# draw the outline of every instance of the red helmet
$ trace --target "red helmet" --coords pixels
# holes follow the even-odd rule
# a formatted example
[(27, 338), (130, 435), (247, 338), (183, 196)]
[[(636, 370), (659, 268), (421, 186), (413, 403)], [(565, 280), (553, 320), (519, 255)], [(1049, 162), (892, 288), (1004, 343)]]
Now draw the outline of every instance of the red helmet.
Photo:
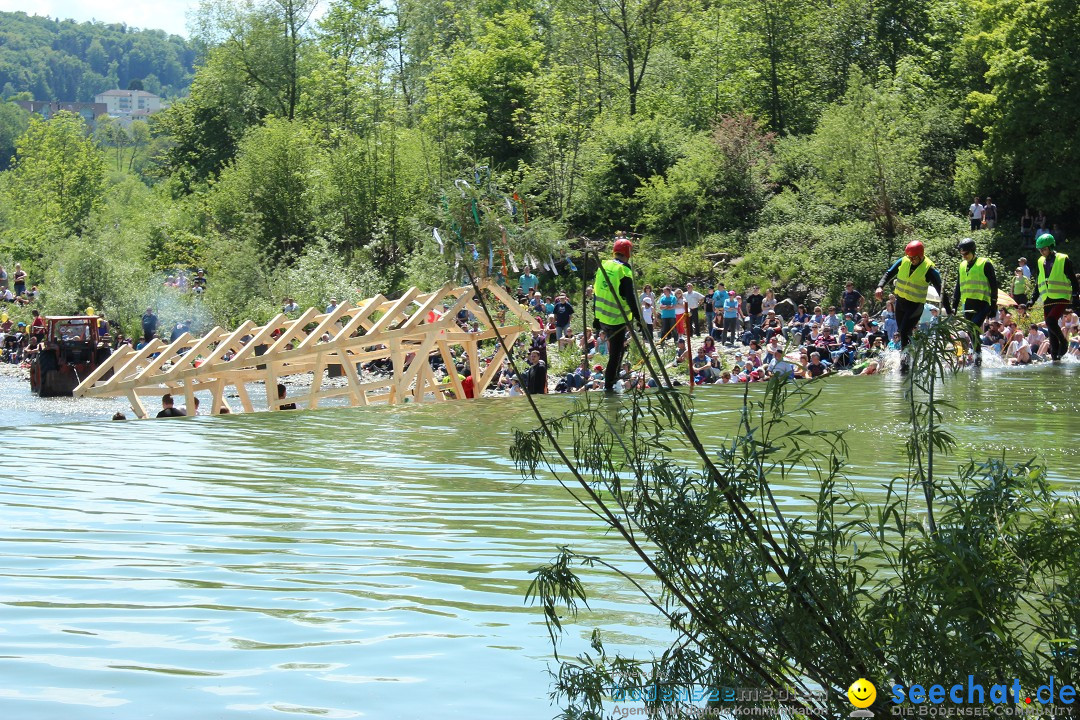
[(920, 258), (924, 256), (924, 246), (922, 242), (917, 240), (913, 240), (905, 247), (905, 254), (911, 258)]
[(615, 240), (613, 248), (614, 253), (623, 255), (629, 257), (632, 251), (632, 244), (630, 240), (621, 237)]

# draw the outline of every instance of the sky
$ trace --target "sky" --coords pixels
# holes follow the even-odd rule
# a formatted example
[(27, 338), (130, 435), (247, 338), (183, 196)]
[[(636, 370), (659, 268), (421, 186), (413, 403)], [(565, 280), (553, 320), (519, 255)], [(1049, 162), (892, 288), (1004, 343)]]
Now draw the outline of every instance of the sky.
[(170, 33), (188, 37), (186, 14), (197, 8), (200, 0), (0, 0), (0, 11), (23, 11), (28, 14), (80, 21), (95, 20), (108, 23), (119, 22), (142, 29), (160, 29)]

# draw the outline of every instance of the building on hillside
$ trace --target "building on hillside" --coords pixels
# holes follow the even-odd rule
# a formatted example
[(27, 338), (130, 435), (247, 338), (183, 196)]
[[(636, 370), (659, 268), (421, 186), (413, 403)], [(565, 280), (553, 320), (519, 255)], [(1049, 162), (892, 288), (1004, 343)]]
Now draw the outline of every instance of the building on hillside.
[(95, 96), (95, 103), (104, 103), (110, 116), (124, 120), (141, 119), (162, 109), (161, 98), (153, 93), (140, 90), (123, 90), (115, 89), (100, 93)]
[(30, 112), (41, 115), (47, 119), (62, 111), (71, 112), (81, 116), (90, 130), (94, 129), (99, 118), (107, 114), (107, 106), (103, 103), (62, 102), (44, 101), (19, 101), (15, 104)]

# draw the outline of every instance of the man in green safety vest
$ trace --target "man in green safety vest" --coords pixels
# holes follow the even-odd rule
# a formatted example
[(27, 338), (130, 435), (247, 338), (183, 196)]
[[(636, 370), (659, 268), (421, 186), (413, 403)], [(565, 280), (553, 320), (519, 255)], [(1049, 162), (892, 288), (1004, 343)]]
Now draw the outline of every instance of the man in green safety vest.
[(984, 321), (996, 309), (999, 286), (994, 266), (986, 257), (976, 257), (976, 242), (970, 238), (964, 238), (957, 246), (962, 258), (959, 264), (957, 280), (953, 292), (953, 303), (957, 312), (974, 325), (976, 330), (972, 336), (976, 365), (981, 365), (981, 328)]
[(1042, 233), (1036, 240), (1036, 246), (1041, 255), (1037, 263), (1038, 268), (1037, 281), (1033, 296), (1033, 303), (1041, 297), (1044, 303), (1044, 316), (1049, 337), (1051, 357), (1055, 361), (1060, 360), (1068, 349), (1068, 345), (1059, 322), (1067, 309), (1077, 303), (1076, 299), (1080, 294), (1080, 289), (1072, 262), (1066, 254), (1055, 252), (1056, 240), (1050, 233)]
[(605, 391), (613, 391), (617, 379), (628, 337), (627, 319), (632, 318), (641, 324), (642, 320), (633, 285), (633, 276), (629, 261), (632, 250), (631, 240), (617, 235), (613, 248), (614, 258), (603, 261), (596, 275), (594, 285), (594, 306), (596, 329), (605, 331), (608, 339), (608, 360), (605, 373)]

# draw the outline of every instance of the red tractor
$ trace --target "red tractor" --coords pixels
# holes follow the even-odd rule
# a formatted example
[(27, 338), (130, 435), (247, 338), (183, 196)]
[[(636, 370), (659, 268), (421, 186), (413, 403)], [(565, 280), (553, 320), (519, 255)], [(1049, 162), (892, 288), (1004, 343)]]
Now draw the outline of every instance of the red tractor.
[(61, 396), (71, 396), (75, 387), (112, 353), (101, 333), (100, 318), (93, 316), (46, 317), (46, 331), (41, 350), (31, 362), (30, 375), (31, 391), (42, 397)]

